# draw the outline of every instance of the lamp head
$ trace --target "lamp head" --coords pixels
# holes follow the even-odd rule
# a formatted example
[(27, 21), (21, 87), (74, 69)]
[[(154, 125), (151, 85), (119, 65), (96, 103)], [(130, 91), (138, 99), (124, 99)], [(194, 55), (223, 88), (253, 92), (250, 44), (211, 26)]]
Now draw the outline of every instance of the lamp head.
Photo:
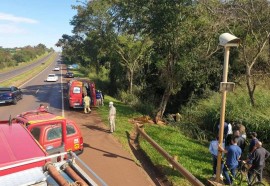
[(231, 47), (238, 47), (240, 43), (240, 39), (233, 35), (229, 33), (224, 33), (220, 35), (219, 40), (219, 45), (226, 47), (226, 46)]

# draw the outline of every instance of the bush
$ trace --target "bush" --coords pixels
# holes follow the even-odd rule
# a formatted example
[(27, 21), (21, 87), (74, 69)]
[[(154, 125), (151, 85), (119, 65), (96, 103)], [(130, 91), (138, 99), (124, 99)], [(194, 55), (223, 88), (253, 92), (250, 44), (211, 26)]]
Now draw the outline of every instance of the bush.
[(146, 102), (142, 103), (143, 102), (138, 102), (135, 106), (135, 108), (136, 110), (144, 115), (148, 115), (153, 118), (155, 113), (154, 112), (155, 108), (153, 104), (151, 103)]
[[(258, 88), (255, 93), (256, 103), (257, 103), (255, 107), (252, 107), (250, 104), (249, 98), (245, 89), (239, 88), (236, 92), (227, 94), (225, 117), (225, 121), (230, 122), (234, 122), (241, 123), (246, 126), (247, 132), (252, 131), (256, 131), (262, 141), (268, 141), (270, 132), (270, 117), (269, 115), (270, 109), (268, 105), (270, 105), (270, 95), (264, 90)], [(212, 97), (201, 100), (195, 105), (182, 109), (183, 117), (184, 121), (188, 123), (194, 123), (198, 125), (201, 129), (211, 131), (213, 132), (219, 120), (220, 116), (221, 98), (221, 94), (215, 93)]]
[(134, 94), (130, 94), (130, 93), (124, 91), (120, 91), (118, 95), (118, 96), (121, 101), (122, 102), (128, 105), (129, 105), (133, 106), (137, 104), (139, 100)]

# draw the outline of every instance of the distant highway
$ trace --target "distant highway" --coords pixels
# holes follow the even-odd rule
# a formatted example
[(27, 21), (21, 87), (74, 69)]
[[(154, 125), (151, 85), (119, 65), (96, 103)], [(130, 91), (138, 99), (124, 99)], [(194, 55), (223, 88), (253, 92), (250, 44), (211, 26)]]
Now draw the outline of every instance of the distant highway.
[(8, 72), (0, 73), (0, 83), (9, 79), (16, 76), (21, 74), (31, 69), (32, 69), (37, 66), (42, 65), (42, 63), (46, 61), (53, 53), (52, 53), (48, 55), (34, 63), (28, 65)]
[[(61, 115), (62, 108), (61, 93), (61, 81), (62, 71), (52, 71), (56, 65), (58, 65), (57, 61), (59, 58), (59, 54), (54, 61), (48, 67), (35, 77), (22, 85), (18, 88), (21, 88), (23, 92), (23, 99), (18, 101), (17, 105), (0, 105), (0, 120), (7, 120), (10, 115), (13, 117), (22, 112), (29, 110), (33, 110), (38, 107), (40, 103), (43, 103), (50, 106), (50, 110)], [(14, 70), (12, 74), (9, 73), (4, 76), (8, 79), (23, 72), (28, 70), (34, 66), (39, 65), (46, 60), (50, 56), (48, 56), (38, 62), (34, 65), (30, 67), (29, 66), (23, 70), (22, 69)], [(59, 77), (58, 82), (44, 82), (44, 81), (49, 73), (56, 73)]]

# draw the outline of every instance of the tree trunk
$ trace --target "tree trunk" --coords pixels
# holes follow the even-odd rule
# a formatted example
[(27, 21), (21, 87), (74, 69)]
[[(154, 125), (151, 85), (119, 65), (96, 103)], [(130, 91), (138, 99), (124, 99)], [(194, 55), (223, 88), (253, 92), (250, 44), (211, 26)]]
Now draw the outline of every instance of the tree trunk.
[(130, 94), (134, 93), (133, 92), (133, 78), (134, 74), (133, 70), (130, 70), (129, 68), (128, 73), (128, 77), (129, 85), (128, 89)]
[(251, 69), (252, 68), (247, 65), (246, 68), (246, 82), (248, 90), (248, 92), (250, 99), (251, 104), (254, 108), (255, 104), (254, 91), (255, 91), (256, 85), (254, 81), (253, 79), (252, 81)]
[(270, 37), (268, 40), (268, 64), (270, 64)]
[(162, 119), (164, 112), (166, 108), (167, 103), (171, 94), (171, 90), (170, 85), (167, 85), (166, 89), (165, 90), (162, 98), (161, 103), (155, 118), (155, 123), (158, 124), (158, 122)]

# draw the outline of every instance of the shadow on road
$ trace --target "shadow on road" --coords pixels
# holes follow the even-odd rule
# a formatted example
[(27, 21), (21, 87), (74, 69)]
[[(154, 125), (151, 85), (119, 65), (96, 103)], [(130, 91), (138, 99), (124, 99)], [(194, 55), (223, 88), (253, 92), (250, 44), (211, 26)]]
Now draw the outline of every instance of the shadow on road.
[[(62, 106), (61, 101), (61, 83), (52, 83), (48, 82), (45, 84), (35, 85), (27, 86), (23, 88), (22, 87), (23, 95), (29, 95), (35, 97), (38, 101), (40, 103), (46, 103), (52, 108), (61, 109)], [(65, 95), (65, 84), (63, 84), (64, 90), (64, 97)]]
[(106, 129), (103, 128), (98, 126), (88, 125), (83, 124), (82, 126), (84, 126), (92, 130), (96, 130), (108, 133), (110, 133), (110, 130)]
[(134, 162), (133, 159), (128, 158), (120, 155), (118, 155), (114, 153), (109, 152), (104, 150), (93, 147), (88, 144), (84, 143), (84, 147), (87, 148), (91, 148), (91, 149), (99, 151), (104, 153), (103, 156), (115, 158), (120, 158), (128, 160)]

